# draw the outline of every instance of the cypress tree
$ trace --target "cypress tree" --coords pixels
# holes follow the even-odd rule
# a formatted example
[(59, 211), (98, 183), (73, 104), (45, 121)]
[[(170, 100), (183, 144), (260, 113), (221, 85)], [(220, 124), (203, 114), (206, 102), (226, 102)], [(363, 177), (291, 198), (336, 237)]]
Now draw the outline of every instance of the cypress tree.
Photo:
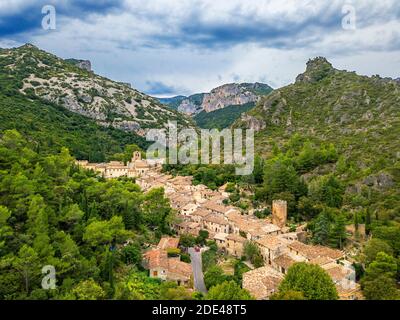
[(365, 229), (366, 235), (369, 235), (371, 231), (371, 213), (370, 208), (367, 208), (366, 211), (365, 225)]

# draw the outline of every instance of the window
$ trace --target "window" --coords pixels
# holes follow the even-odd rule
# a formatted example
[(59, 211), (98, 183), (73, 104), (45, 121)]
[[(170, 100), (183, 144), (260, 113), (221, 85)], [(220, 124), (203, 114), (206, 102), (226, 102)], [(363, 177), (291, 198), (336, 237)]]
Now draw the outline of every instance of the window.
[(158, 276), (158, 272), (157, 271), (153, 271), (153, 276), (156, 277)]

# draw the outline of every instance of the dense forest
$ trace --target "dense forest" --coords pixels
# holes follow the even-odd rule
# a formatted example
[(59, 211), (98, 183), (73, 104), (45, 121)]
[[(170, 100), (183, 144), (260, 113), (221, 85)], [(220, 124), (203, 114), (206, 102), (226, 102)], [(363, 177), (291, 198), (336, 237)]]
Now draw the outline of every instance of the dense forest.
[[(162, 233), (170, 233), (169, 224), (174, 215), (160, 188), (144, 195), (133, 181), (127, 179), (106, 181), (97, 177), (93, 173), (81, 170), (74, 165), (73, 159), (66, 148), (62, 148), (58, 154), (46, 155), (35, 152), (32, 147), (16, 130), (4, 132), (0, 144), (0, 299), (65, 299), (144, 298), (150, 293), (134, 290), (135, 286), (142, 286), (152, 294), (154, 298), (159, 298), (164, 293), (179, 289), (170, 284), (161, 285), (158, 281), (147, 278), (140, 266), (142, 245), (158, 241)], [(57, 290), (43, 290), (41, 284), (42, 275), (41, 268), (47, 265), (52, 265), (56, 268)], [(129, 245), (122, 246), (129, 239)]]

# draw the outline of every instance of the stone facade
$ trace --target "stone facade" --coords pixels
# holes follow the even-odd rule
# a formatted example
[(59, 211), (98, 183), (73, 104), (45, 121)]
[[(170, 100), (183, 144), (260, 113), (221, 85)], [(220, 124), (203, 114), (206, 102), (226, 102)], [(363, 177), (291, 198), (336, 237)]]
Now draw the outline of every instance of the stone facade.
[(274, 200), (272, 204), (272, 223), (282, 228), (286, 225), (287, 219), (287, 202), (282, 200)]
[(151, 163), (148, 161), (141, 159), (141, 153), (138, 151), (134, 152), (130, 162), (128, 162), (126, 166), (123, 162), (117, 161), (111, 161), (108, 163), (90, 163), (86, 160), (80, 160), (76, 161), (76, 164), (81, 167), (88, 170), (92, 170), (96, 172), (100, 175), (107, 179), (114, 178), (125, 177), (134, 178), (139, 177), (147, 173), (151, 169), (159, 169), (161, 165), (158, 163)]

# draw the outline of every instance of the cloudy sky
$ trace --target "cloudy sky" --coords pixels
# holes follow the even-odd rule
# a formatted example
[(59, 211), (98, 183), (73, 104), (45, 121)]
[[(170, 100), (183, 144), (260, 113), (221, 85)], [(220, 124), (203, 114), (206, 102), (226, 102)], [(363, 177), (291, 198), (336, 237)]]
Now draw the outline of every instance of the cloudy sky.
[[(296, 75), (302, 72), (308, 59), (317, 56), (326, 56), (337, 68), (355, 71), (361, 74), (400, 77), (400, 1), (396, 0), (170, 0), (6, 0), (0, 0), (0, 47), (11, 47), (30, 42), (45, 50), (64, 58), (72, 57), (91, 60), (95, 72), (115, 80), (129, 82), (135, 87), (147, 93), (157, 96), (167, 96), (205, 92), (221, 84), (232, 82), (265, 82), (276, 88), (292, 83)], [(53, 5), (56, 10), (56, 30), (46, 30), (42, 29), (42, 8), (46, 5)]]

